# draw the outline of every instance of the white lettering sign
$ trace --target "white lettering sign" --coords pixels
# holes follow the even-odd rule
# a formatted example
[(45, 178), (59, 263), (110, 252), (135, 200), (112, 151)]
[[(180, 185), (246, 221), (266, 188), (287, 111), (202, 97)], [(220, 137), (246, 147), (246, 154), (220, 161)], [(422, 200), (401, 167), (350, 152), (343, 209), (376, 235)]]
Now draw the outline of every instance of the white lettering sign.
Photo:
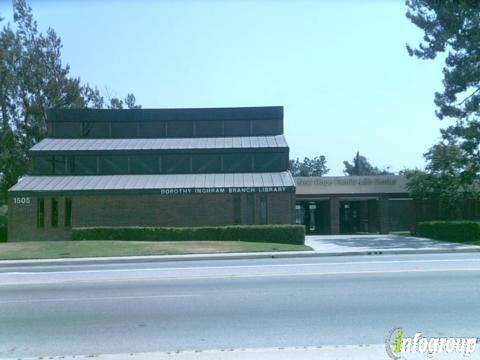
[(14, 204), (23, 204), (27, 205), (31, 203), (31, 201), (30, 197), (14, 197), (13, 200)]

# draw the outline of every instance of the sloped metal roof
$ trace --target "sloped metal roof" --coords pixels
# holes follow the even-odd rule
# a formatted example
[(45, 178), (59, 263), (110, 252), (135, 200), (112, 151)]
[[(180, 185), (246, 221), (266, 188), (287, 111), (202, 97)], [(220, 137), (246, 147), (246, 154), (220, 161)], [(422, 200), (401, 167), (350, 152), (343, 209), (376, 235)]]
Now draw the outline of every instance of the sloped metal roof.
[(288, 147), (287, 143), (283, 135), (275, 136), (232, 137), (204, 138), (153, 138), (149, 139), (145, 138), (141, 139), (69, 139), (47, 138), (32, 147), (30, 151), (34, 152), (53, 151), (91, 151), (124, 150), (154, 150), (187, 149), (213, 149), (246, 148), (263, 148)]
[(27, 176), (23, 178), (8, 191), (12, 193), (59, 192), (79, 192), (116, 191), (129, 191), (156, 190), (176, 193), (170, 190), (183, 190), (197, 192), (196, 189), (202, 190), (217, 189), (226, 189), (226, 192), (240, 192), (244, 189), (251, 189), (247, 192), (290, 192), (294, 190), (295, 184), (290, 171), (272, 173), (228, 173), (206, 174), (195, 174), (141, 175), (114, 175), (92, 176)]

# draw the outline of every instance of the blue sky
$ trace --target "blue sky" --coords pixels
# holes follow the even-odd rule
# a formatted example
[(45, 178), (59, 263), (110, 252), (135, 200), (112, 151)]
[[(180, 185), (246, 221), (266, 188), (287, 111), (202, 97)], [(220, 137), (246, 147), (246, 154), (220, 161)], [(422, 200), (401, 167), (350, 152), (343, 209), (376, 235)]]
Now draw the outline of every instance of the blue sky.
[[(422, 154), (439, 139), (439, 127), (447, 125), (434, 116), (433, 93), (442, 89), (442, 60), (422, 61), (407, 55), (405, 43), (416, 45), (423, 35), (405, 16), (406, 7), (401, 0), (273, 1), (202, 1), (198, 0), (146, 1), (90, 1), (30, 0), (34, 15), (41, 29), (54, 28), (61, 37), (64, 46), (62, 55), (63, 61), (71, 66), (71, 73), (112, 96), (123, 96), (132, 91), (142, 107), (155, 108), (283, 105), (285, 109), (285, 131), (292, 158), (325, 154), (331, 175), (342, 175), (343, 160), (351, 160), (358, 149), (375, 165), (397, 171), (407, 167), (423, 167)], [(0, 0), (0, 14), (11, 22), (11, 6), (8, 0)]]

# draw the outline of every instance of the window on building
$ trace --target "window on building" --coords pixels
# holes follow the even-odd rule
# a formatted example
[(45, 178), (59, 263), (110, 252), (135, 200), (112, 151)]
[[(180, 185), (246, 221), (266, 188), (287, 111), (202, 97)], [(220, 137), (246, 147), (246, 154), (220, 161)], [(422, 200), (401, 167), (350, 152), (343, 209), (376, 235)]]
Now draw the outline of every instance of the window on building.
[(224, 135), (227, 136), (249, 136), (250, 134), (250, 121), (240, 120), (233, 120), (229, 121), (224, 121)]
[(66, 173), (66, 157), (62, 155), (56, 155), (52, 158), (54, 158), (54, 174), (57, 175), (65, 175)]
[(191, 155), (162, 155), (162, 173), (187, 173), (191, 171)]
[(252, 154), (232, 153), (234, 154), (224, 154), (224, 172), (252, 172)]
[(296, 204), (295, 208), (295, 212), (296, 216), (295, 221), (296, 224), (305, 224), (305, 211), (304, 207), (300, 204)]
[(121, 155), (106, 155), (100, 157), (100, 174), (128, 174), (128, 157)]
[(75, 174), (75, 157), (73, 156), (67, 156), (66, 159), (66, 168), (67, 174)]
[(170, 121), (168, 122), (167, 123), (167, 132), (166, 136), (171, 137), (189, 137), (193, 136), (193, 122), (191, 121)]
[(217, 154), (199, 154), (197, 155), (193, 155), (192, 158), (193, 163), (192, 168), (193, 168), (193, 172), (198, 173), (207, 173), (222, 172), (221, 155)]
[(199, 121), (195, 123), (196, 129), (196, 136), (201, 137), (222, 136), (223, 134), (223, 128), (222, 121)]
[(42, 198), (38, 198), (37, 201), (37, 228), (43, 228), (45, 225), (45, 212), (44, 199)]
[(166, 124), (165, 122), (151, 121), (141, 121), (140, 124), (140, 132), (139, 136), (142, 138), (158, 138), (165, 137), (165, 132)]
[(65, 218), (64, 221), (64, 225), (65, 227), (69, 227), (71, 226), (72, 212), (72, 202), (71, 198), (65, 198), (65, 205), (64, 214)]
[(35, 156), (33, 159), (33, 171), (35, 175), (49, 175), (53, 174), (53, 156)]
[(252, 123), (252, 136), (269, 135), (274, 135), (279, 133), (279, 121), (277, 120), (253, 120)]
[(309, 205), (309, 212), (310, 222), (309, 231), (313, 232), (314, 231), (316, 230), (316, 209), (317, 211), (316, 203), (314, 202), (310, 202)]
[(79, 175), (92, 175), (97, 174), (97, 157), (95, 156), (90, 156), (87, 155), (83, 156), (76, 156), (75, 161), (75, 173)]
[(158, 156), (152, 155), (131, 155), (130, 158), (130, 174), (154, 174), (159, 173), (159, 163)]
[(83, 137), (92, 138), (109, 138), (110, 136), (110, 123), (108, 122), (101, 122), (85, 121), (87, 122), (83, 122)]
[(137, 123), (135, 122), (116, 121), (112, 121), (111, 126), (111, 137), (116, 138), (128, 138), (137, 137)]
[(58, 201), (56, 198), (52, 198), (51, 201), (51, 227), (58, 227)]
[(79, 122), (57, 122), (53, 124), (54, 128), (54, 133), (55, 137), (60, 138), (73, 138), (80, 137), (82, 134), (82, 124)]
[(271, 172), (282, 171), (286, 170), (287, 166), (286, 161), (287, 155), (283, 153), (278, 153), (268, 152), (266, 153), (256, 153), (254, 156), (254, 171), (259, 172)]

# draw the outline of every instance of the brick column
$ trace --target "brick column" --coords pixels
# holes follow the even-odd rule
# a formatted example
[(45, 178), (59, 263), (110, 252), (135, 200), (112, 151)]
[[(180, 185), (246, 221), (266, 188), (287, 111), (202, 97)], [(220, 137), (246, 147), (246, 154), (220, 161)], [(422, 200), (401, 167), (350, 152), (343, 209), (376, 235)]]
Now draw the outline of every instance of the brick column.
[(340, 232), (340, 203), (338, 198), (330, 198), (330, 233), (333, 234), (339, 234)]

